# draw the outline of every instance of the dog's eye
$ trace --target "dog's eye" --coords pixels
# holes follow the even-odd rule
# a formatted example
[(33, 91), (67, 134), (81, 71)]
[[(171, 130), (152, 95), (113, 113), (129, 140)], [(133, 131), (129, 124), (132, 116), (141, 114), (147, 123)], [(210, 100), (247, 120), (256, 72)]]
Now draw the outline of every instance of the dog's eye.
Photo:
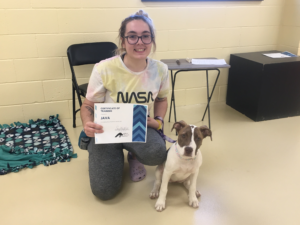
[(202, 139), (199, 137), (195, 137), (196, 142), (197, 141), (200, 141)]
[(184, 138), (187, 136), (184, 134), (181, 135), (183, 139)]

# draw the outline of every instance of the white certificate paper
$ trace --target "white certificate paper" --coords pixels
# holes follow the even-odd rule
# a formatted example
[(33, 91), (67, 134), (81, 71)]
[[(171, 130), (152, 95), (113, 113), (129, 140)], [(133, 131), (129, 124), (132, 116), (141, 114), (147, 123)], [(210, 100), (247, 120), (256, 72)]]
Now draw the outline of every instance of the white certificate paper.
[(95, 144), (119, 143), (132, 142), (146, 142), (147, 126), (147, 114), (148, 110), (147, 105), (127, 104), (100, 103), (94, 105), (94, 122), (103, 126), (104, 132), (95, 134)]

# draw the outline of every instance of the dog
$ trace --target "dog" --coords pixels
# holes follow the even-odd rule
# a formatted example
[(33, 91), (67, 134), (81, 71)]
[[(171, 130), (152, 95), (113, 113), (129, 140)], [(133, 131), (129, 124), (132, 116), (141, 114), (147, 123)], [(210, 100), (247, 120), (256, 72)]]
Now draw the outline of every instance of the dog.
[(200, 192), (196, 188), (196, 183), (199, 169), (202, 163), (202, 156), (199, 149), (202, 144), (203, 139), (210, 135), (212, 141), (212, 131), (206, 126), (202, 126), (198, 127), (193, 125), (189, 125), (183, 121), (174, 123), (172, 130), (175, 129), (178, 134), (178, 140), (170, 147), (166, 161), (162, 164), (157, 166), (155, 174), (156, 178), (153, 188), (149, 195), (151, 199), (158, 198), (155, 207), (158, 212), (164, 211), (167, 192), (167, 187), (169, 182), (179, 182), (184, 184), (189, 193), (189, 205), (195, 208), (199, 207), (198, 199), (200, 196)]

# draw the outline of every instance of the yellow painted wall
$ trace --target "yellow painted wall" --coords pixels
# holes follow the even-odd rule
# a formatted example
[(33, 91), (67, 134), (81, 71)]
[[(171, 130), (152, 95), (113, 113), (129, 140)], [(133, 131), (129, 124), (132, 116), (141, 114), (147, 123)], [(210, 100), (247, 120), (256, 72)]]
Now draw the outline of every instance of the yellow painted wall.
[[(289, 27), (291, 20), (288, 13), (294, 8), (294, 0), (288, 0), (292, 4), (285, 8), (285, 0), (265, 0), (261, 2), (184, 2), (144, 3), (138, 0), (0, 0), (0, 124), (16, 121), (26, 122), (30, 119), (46, 118), (51, 114), (60, 114), (60, 118), (71, 118), (71, 76), (66, 53), (68, 46), (77, 43), (103, 41), (111, 41), (117, 43), (117, 32), (122, 19), (140, 9), (147, 11), (154, 21), (156, 27), (158, 49), (152, 57), (158, 59), (171, 58), (212, 57), (225, 58), (228, 63), (230, 53), (236, 53), (277, 49), (278, 45), (283, 46), (290, 46), (289, 38), (283, 38), (279, 44), (279, 30), (289, 31), (292, 40), (296, 39), (299, 45), (299, 21), (295, 24), (297, 31)], [(176, 101), (179, 112), (190, 111), (186, 109), (198, 109), (200, 105), (206, 102), (206, 82), (204, 74), (191, 72), (179, 75), (176, 82)], [(224, 102), (226, 97), (228, 70), (222, 70), (213, 98), (211, 102)], [(87, 82), (90, 75), (92, 66), (84, 66), (77, 69), (80, 84)], [(211, 85), (216, 74), (209, 77)], [(295, 2), (299, 13), (299, 0)]]
[(281, 23), (282, 25), (280, 31), (279, 40), (279, 44), (278, 48), (283, 51), (289, 51), (295, 54), (296, 54), (300, 55), (300, 0), (287, 0), (285, 4), (285, 5), (283, 13), (283, 18)]

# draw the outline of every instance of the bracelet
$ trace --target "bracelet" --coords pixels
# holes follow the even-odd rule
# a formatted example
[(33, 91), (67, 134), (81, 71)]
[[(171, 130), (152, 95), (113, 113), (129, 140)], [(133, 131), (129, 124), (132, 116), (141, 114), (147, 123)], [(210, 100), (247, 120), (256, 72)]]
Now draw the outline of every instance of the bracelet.
[(158, 122), (159, 126), (157, 129), (158, 130), (162, 129), (162, 122), (158, 119), (154, 119)]
[(162, 117), (156, 116), (154, 119), (160, 124), (159, 129), (158, 127), (157, 131), (163, 139), (163, 140), (167, 141), (171, 143), (175, 143), (177, 141), (173, 140), (164, 134), (163, 130), (164, 128), (164, 121)]
[(156, 130), (163, 130), (164, 125), (164, 121), (162, 117), (157, 116), (154, 118), (159, 124), (159, 128)]

